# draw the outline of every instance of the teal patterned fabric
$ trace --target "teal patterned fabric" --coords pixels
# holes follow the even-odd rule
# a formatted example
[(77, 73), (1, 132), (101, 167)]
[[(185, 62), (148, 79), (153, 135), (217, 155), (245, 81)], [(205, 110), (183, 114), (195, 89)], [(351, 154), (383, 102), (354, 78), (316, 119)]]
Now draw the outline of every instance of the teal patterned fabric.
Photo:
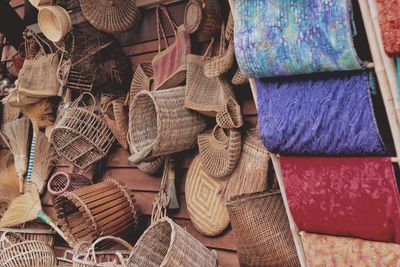
[(350, 0), (236, 0), (235, 41), (235, 49), (237, 60), (241, 70), (249, 77), (261, 77), (284, 76), (320, 72), (326, 72), (362, 69), (353, 44), (352, 34), (351, 5)]

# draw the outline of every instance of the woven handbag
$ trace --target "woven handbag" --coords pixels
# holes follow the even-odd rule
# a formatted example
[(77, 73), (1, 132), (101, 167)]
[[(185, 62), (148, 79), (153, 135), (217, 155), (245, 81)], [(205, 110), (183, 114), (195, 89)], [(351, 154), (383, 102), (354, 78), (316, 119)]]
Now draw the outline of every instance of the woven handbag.
[(133, 164), (138, 164), (144, 161), (154, 160), (156, 157), (170, 154), (186, 150), (194, 146), (197, 135), (205, 130), (206, 126), (206, 122), (203, 116), (188, 109), (184, 108), (185, 86), (165, 90), (157, 91), (142, 91), (137, 94), (131, 103), (129, 114), (129, 136), (131, 147), (131, 151), (138, 151), (128, 159)]
[(120, 99), (116, 99), (108, 103), (103, 111), (103, 118), (105, 122), (112, 132), (118, 142), (124, 149), (128, 149), (127, 137), (128, 127), (128, 108), (124, 105), (124, 100)]
[(225, 36), (226, 40), (231, 41), (233, 39), (234, 35), (234, 19), (231, 11), (229, 14), (229, 15), (225, 31)]
[(250, 83), (249, 82), (249, 80), (240, 69), (239, 67), (238, 69), (234, 75), (231, 82), (233, 83), (231, 84), (238, 86), (246, 84)]
[[(158, 43), (158, 54), (153, 58), (152, 63), (154, 74), (154, 88), (155, 90), (175, 87), (181, 84), (186, 79), (186, 55), (190, 53), (191, 49), (189, 34), (183, 25), (178, 27), (171, 18), (166, 7), (161, 5), (156, 8)], [(160, 12), (162, 12), (167, 18), (175, 34), (175, 42), (169, 46), (160, 18)], [(162, 33), (165, 45), (165, 50), (161, 51), (161, 35)]]
[(241, 153), (241, 136), (239, 131), (234, 129), (225, 131), (217, 125), (214, 129), (198, 135), (197, 139), (199, 148), (199, 152), (203, 169), (209, 176), (216, 178), (222, 178), (231, 174), (237, 166)]
[(400, 56), (400, 0), (377, 0), (377, 4), (382, 38), (385, 51), (389, 56)]
[(217, 267), (217, 258), (215, 254), (210, 251), (201, 243), (169, 218), (166, 217), (156, 222), (147, 229), (136, 243), (129, 258), (127, 265), (129, 267), (140, 267), (144, 266), (153, 267), (171, 267), (182, 266), (205, 267)]
[(244, 125), (243, 124), (243, 119), (240, 106), (237, 102), (234, 97), (229, 97), (222, 108), (217, 112), (216, 119), (217, 125), (218, 125), (223, 128), (229, 129), (234, 128), (239, 128)]
[(296, 250), (282, 198), (280, 193), (276, 191), (274, 192), (265, 192), (241, 195), (232, 199), (226, 204), (237, 241), (237, 250), (239, 261), (241, 266), (300, 266)]

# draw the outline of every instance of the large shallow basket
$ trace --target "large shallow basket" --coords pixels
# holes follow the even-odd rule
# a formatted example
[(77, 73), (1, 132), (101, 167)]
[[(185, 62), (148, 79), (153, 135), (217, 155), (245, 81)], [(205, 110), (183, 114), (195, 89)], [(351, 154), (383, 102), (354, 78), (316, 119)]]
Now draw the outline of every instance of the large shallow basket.
[(6, 232), (11, 233), (17, 234), (26, 240), (31, 240), (43, 242), (47, 244), (51, 247), (53, 247), (55, 242), (55, 238), (56, 234), (54, 230), (48, 229), (23, 228), (0, 228), (0, 235)]
[(107, 179), (103, 182), (99, 183), (70, 192), (66, 192), (56, 198), (55, 206), (61, 227), (71, 247), (75, 246), (80, 241), (87, 241), (91, 242), (99, 237), (109, 235), (120, 236), (128, 229), (134, 229), (137, 225), (137, 212), (134, 205), (135, 199), (132, 193), (124, 186), (112, 179)]
[(300, 266), (286, 213), (282, 198), (280, 193), (276, 191), (274, 192), (263, 192), (238, 196), (227, 203), (227, 208), (231, 219), (232, 227), (237, 239), (237, 252), (241, 266), (265, 266), (266, 262), (270, 266)]
[(161, 266), (166, 267), (185, 266), (200, 267), (213, 267), (217, 266), (217, 257), (202, 244), (170, 219), (168, 218), (164, 218), (156, 222), (145, 231), (136, 244), (132, 252), (128, 261), (128, 267), (140, 267), (144, 266), (155, 267)]
[(51, 134), (51, 141), (58, 154), (64, 157), (79, 168), (85, 168), (106, 156), (115, 139), (111, 131), (102, 119), (91, 111), (84, 108), (78, 107), (78, 103), (83, 99), (80, 97), (73, 103), (71, 108), (67, 109), (64, 114), (55, 126)]

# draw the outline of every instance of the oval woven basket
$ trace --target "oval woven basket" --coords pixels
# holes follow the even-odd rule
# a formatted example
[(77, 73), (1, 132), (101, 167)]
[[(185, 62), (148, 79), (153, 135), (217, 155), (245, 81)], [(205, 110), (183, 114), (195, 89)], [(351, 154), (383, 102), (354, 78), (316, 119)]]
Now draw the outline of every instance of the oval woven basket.
[(192, 222), (197, 230), (204, 235), (209, 236), (216, 236), (226, 229), (230, 222), (229, 216), (225, 206), (225, 202), (221, 194), (222, 189), (225, 183), (222, 179), (216, 179), (206, 174), (202, 166), (200, 156), (197, 156), (192, 162), (187, 173), (186, 179), (185, 190), (186, 203), (190, 216)]
[(133, 249), (127, 264), (130, 267), (155, 266), (165, 267), (188, 266), (217, 267), (217, 257), (211, 252), (201, 243), (193, 237), (169, 218), (163, 218), (152, 225), (146, 230), (137, 242)]
[(81, 9), (83, 13), (86, 18), (93, 26), (101, 31), (112, 33), (125, 31), (138, 24), (141, 18), (141, 14), (139, 10), (136, 6), (136, 0), (80, 0)]
[(131, 145), (131, 151), (139, 151), (133, 155), (129, 159), (131, 163), (137, 164), (149, 159), (178, 152), (191, 148), (195, 143), (197, 135), (206, 129), (206, 121), (201, 115), (190, 110), (184, 108), (185, 87), (177, 87), (166, 90), (156, 91), (142, 91), (137, 94), (131, 104), (129, 115), (129, 138)]
[(263, 192), (238, 196), (230, 201), (226, 204), (237, 241), (237, 250), (239, 261), (241, 266), (265, 266), (266, 262), (270, 266), (300, 266), (286, 213), (282, 198), (279, 191), (273, 192)]
[(99, 237), (108, 235), (121, 236), (126, 230), (136, 228), (137, 224), (137, 213), (135, 205), (135, 199), (132, 193), (124, 186), (113, 179), (106, 179), (105, 181), (70, 192), (66, 192), (56, 198), (55, 207), (61, 227), (71, 247), (75, 246), (80, 241), (87, 241), (91, 242)]

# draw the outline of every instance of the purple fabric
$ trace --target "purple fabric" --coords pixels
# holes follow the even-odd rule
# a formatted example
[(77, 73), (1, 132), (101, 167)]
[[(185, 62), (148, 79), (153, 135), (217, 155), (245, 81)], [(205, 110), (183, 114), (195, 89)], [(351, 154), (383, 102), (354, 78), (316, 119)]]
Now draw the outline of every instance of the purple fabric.
[(369, 88), (368, 71), (351, 71), (349, 72), (323, 73), (304, 76), (298, 76), (270, 79), (257, 79), (260, 135), (265, 146), (270, 152), (284, 154), (327, 155), (386, 155), (387, 151), (378, 130), (373, 111)]

